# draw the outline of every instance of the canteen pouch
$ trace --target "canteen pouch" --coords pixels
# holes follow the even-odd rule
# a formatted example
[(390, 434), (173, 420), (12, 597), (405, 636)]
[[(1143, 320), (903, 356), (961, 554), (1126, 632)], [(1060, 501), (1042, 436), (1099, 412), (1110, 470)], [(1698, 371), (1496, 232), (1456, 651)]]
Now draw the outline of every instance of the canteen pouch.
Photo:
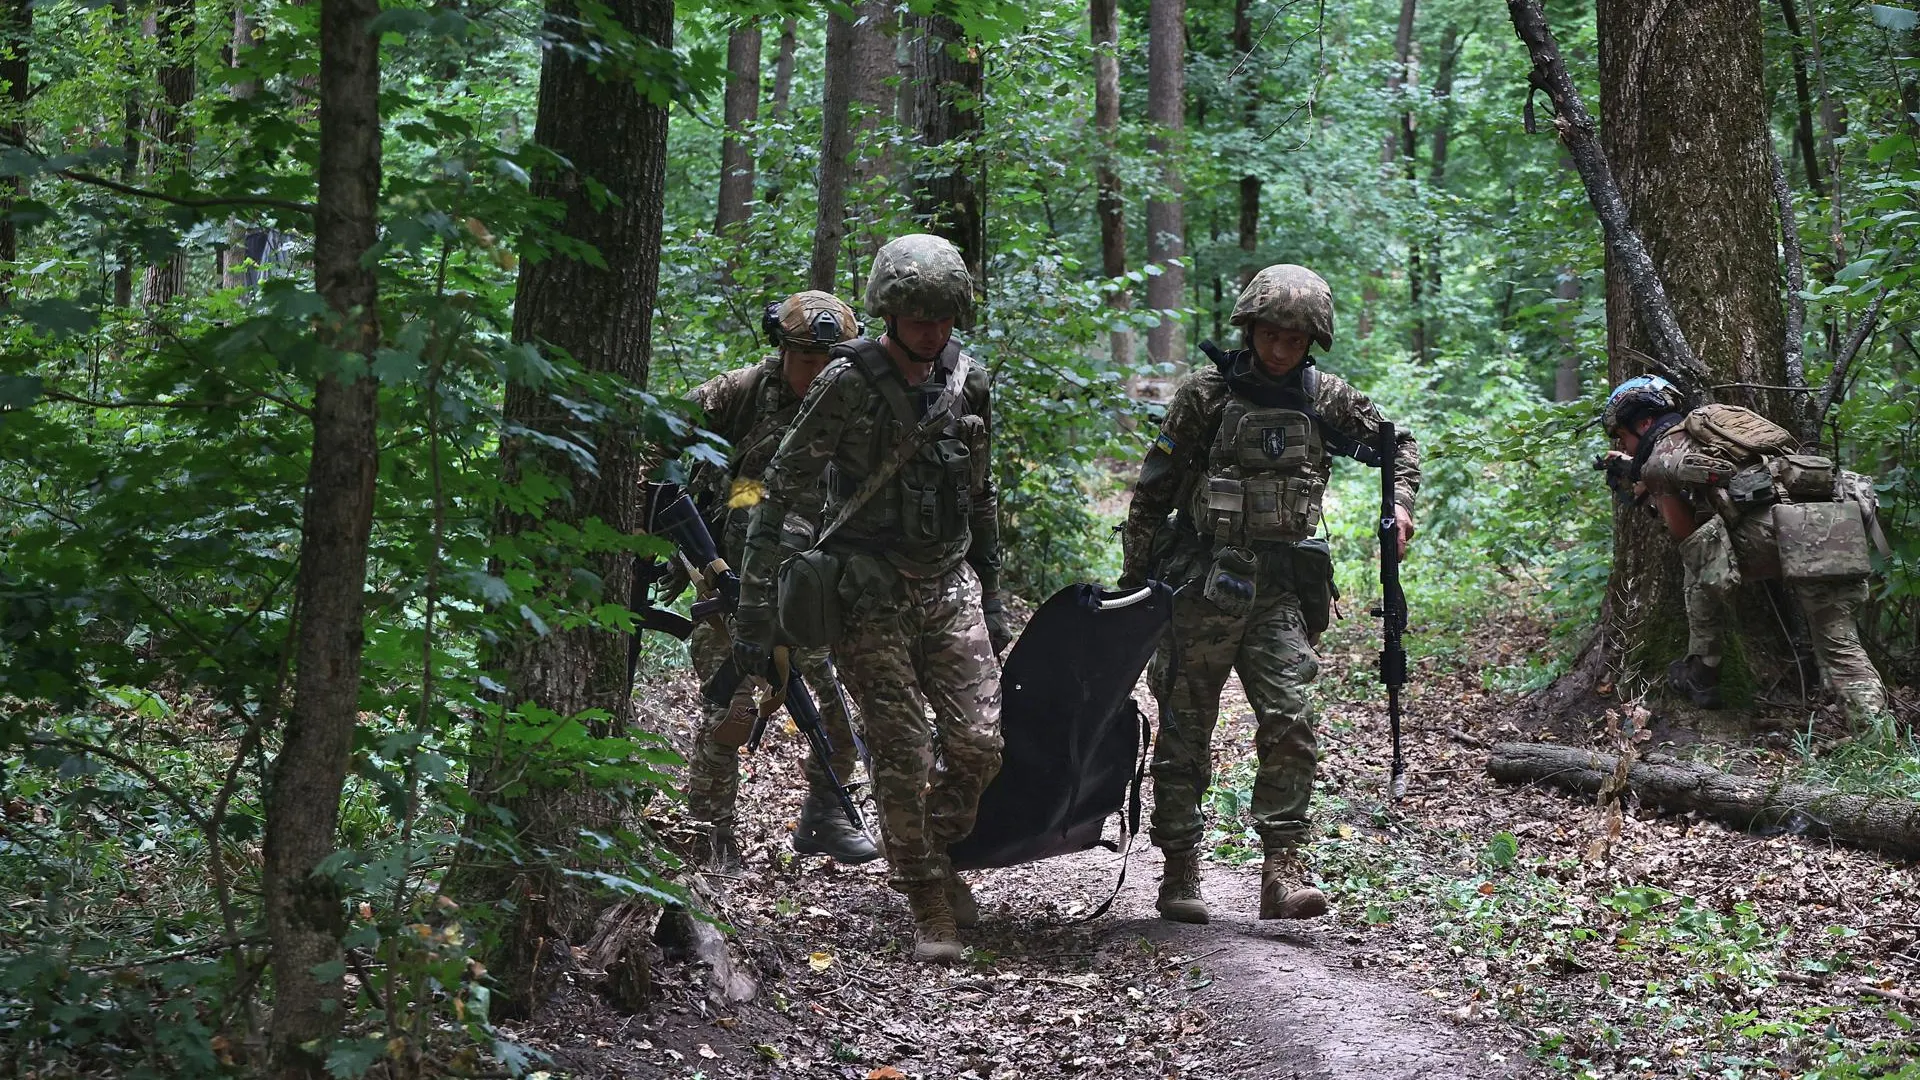
[(1294, 591), (1300, 602), (1304, 625), (1311, 643), (1315, 643), (1331, 624), (1333, 601), (1338, 593), (1334, 582), (1330, 546), (1326, 539), (1314, 538), (1296, 544), (1292, 551), (1292, 582)]
[(1834, 463), (1830, 458), (1814, 455), (1793, 454), (1773, 459), (1772, 469), (1788, 499), (1794, 502), (1824, 502), (1834, 500), (1836, 472)]
[(1255, 582), (1258, 564), (1257, 556), (1250, 550), (1231, 546), (1218, 549), (1207, 574), (1202, 595), (1224, 614), (1236, 617), (1246, 616), (1252, 609), (1256, 594)]
[(830, 647), (839, 641), (843, 628), (841, 596), (841, 562), (836, 554), (818, 549), (810, 549), (788, 556), (779, 567), (777, 585), (777, 616), (783, 634), (790, 643), (807, 648)]
[(1778, 505), (1772, 511), (1782, 575), (1789, 582), (1823, 582), (1860, 580), (1868, 576), (1870, 569), (1868, 540), (1861, 513), (1856, 505), (1848, 502), (1827, 501)]

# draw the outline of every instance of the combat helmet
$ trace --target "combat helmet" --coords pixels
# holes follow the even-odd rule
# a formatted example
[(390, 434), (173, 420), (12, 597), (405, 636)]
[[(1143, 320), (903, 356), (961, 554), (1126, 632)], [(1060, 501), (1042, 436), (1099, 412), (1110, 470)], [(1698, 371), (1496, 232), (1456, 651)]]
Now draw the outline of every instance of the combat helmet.
[(1324, 279), (1308, 268), (1293, 264), (1275, 264), (1260, 270), (1248, 283), (1236, 301), (1230, 320), (1232, 325), (1243, 328), (1256, 321), (1305, 332), (1325, 350), (1332, 350), (1334, 320), (1331, 290)]
[(896, 318), (953, 319), (961, 326), (970, 325), (973, 307), (973, 281), (961, 254), (949, 240), (930, 234), (908, 234), (883, 245), (874, 258), (865, 293), (866, 310), (891, 322)]
[(1677, 387), (1659, 375), (1641, 375), (1624, 381), (1611, 391), (1601, 419), (1603, 429), (1610, 433), (1632, 424), (1644, 416), (1654, 416), (1683, 411), (1684, 399)]
[(822, 351), (859, 335), (860, 328), (852, 308), (831, 293), (810, 290), (792, 294), (782, 301), (767, 306), (763, 315), (763, 328), (772, 346)]

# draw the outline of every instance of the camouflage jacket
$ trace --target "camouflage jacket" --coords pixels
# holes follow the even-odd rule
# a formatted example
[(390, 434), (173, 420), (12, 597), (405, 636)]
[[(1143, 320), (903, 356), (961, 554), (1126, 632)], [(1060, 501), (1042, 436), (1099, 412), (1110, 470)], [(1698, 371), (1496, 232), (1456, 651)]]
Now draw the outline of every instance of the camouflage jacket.
[[(802, 398), (794, 393), (782, 371), (778, 353), (756, 363), (722, 373), (697, 387), (689, 396), (706, 413), (708, 429), (728, 440), (731, 450), (726, 470), (701, 462), (692, 469), (688, 487), (720, 543), (722, 555), (737, 567), (741, 561), (750, 507), (759, 499), (759, 483), (781, 440), (797, 416)], [(810, 515), (818, 512), (818, 492), (811, 504), (798, 503), (795, 507)]]
[[(753, 511), (747, 532), (742, 570), (744, 605), (772, 605), (774, 576), (784, 547), (793, 547), (794, 539), (782, 539), (792, 513), (807, 518), (812, 534), (824, 529), (852, 488), (881, 468), (895, 441), (892, 409), (880, 390), (850, 359), (837, 355), (810, 387), (797, 416), (766, 470), (764, 496)], [(949, 570), (964, 557), (979, 575), (984, 592), (997, 590), (1000, 564), (996, 490), (989, 465), (991, 425), (990, 378), (985, 368), (969, 358), (970, 370), (963, 391), (964, 412), (980, 419), (971, 426), (978, 431), (978, 445), (972, 448), (966, 535), (961, 544), (916, 544), (884, 526), (886, 497), (876, 494), (830, 541), (830, 546), (861, 548), (882, 554), (891, 565), (914, 576), (933, 576)], [(944, 384), (931, 380), (910, 393)], [(941, 371), (951, 370), (951, 361), (943, 358)], [(823, 507), (818, 492), (829, 492)]]
[[(1162, 422), (1159, 435), (1146, 455), (1122, 531), (1124, 559), (1123, 581), (1144, 580), (1156, 535), (1168, 526), (1169, 514), (1186, 508), (1195, 486), (1204, 482), (1209, 468), (1209, 454), (1231, 393), (1225, 375), (1210, 366), (1193, 372), (1179, 383)], [(1318, 374), (1313, 408), (1323, 422), (1356, 439), (1370, 442), (1384, 418), (1368, 397), (1341, 379), (1323, 371)], [(1421, 478), (1418, 446), (1410, 433), (1399, 431), (1397, 502), (1411, 511)], [(1323, 457), (1316, 468), (1322, 481), (1331, 472), (1331, 462)], [(1304, 366), (1287, 377), (1297, 379)]]

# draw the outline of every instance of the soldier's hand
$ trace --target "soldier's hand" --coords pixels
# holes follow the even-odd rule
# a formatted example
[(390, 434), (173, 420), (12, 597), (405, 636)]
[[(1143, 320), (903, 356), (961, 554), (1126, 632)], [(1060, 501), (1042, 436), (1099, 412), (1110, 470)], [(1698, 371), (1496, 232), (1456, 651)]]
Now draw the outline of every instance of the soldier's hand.
[(1395, 514), (1398, 527), (1398, 538), (1399, 556), (1404, 559), (1407, 548), (1416, 531), (1415, 525), (1409, 511), (1404, 505), (1395, 504)]
[(996, 657), (1001, 655), (1013, 639), (1009, 618), (1002, 601), (996, 593), (983, 600), (983, 612), (991, 648)]

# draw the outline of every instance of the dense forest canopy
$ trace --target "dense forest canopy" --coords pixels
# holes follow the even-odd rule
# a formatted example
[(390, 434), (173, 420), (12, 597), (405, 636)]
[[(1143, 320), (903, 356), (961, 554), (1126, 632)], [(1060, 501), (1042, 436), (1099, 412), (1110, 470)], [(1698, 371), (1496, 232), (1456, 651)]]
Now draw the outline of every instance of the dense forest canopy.
[[(1118, 576), (1114, 521), (1173, 384), (1209, 340), (1238, 347), (1228, 317), (1244, 280), (1273, 262), (1309, 265), (1332, 285), (1338, 324), (1324, 367), (1367, 391), (1425, 450), (1418, 539), (1405, 568), (1419, 664), (1484, 666), (1487, 689), (1636, 708), (1654, 680), (1663, 609), (1623, 614), (1626, 592), (1650, 576), (1677, 606), (1677, 562), (1646, 547), (1588, 464), (1604, 441), (1592, 424), (1611, 385), (1649, 369), (1593, 205), (1508, 13), (1481, 0), (1116, 0), (791, 2), (232, 0), (5, 0), (0, 17), (0, 754), (0, 1064), (26, 1074), (518, 1075), (543, 1064), (501, 1024), (536, 1011), (574, 944), (644, 985), (647, 941), (607, 935), (607, 905), (696, 907), (671, 827), (679, 788), (682, 646), (647, 634), (629, 693), (634, 562), (666, 550), (639, 527), (640, 486), (728, 453), (685, 395), (707, 378), (765, 355), (764, 306), (810, 286), (860, 303), (874, 249), (907, 231), (953, 238), (974, 272), (981, 303), (962, 340), (994, 372), (994, 453), (1008, 589), (1033, 604), (1069, 582)], [(1725, 94), (1684, 41), (1632, 39), (1624, 0), (1545, 0), (1545, 14), (1704, 365), (1876, 484), (1892, 555), (1877, 561), (1863, 634), (1890, 686), (1912, 686), (1920, 637), (1914, 223), (1920, 222), (1920, 15), (1906, 7), (1831, 0), (1702, 3), (1684, 32), (1723, 33), (1758, 65)], [(1339, 470), (1326, 514), (1348, 615), (1374, 596), (1372, 475)], [(1712, 199), (1661, 172), (1738, 121), (1763, 134), (1724, 151), (1759, 211), (1688, 234)], [(1778, 703), (1812, 733), (1804, 690), (1767, 666), (1782, 649), (1763, 613), (1749, 620), (1739, 705)], [(1858, 760), (1877, 791), (1920, 796), (1920, 769), (1904, 727)], [(1529, 647), (1489, 658), (1479, 627), (1525, 623), (1542, 631)], [(1598, 1034), (1584, 1051), (1538, 1040), (1568, 1071), (1617, 1062)], [(1842, 777), (1809, 733), (1794, 764)], [(1730, 266), (1734, 231), (1778, 262)], [(1661, 102), (1721, 101), (1699, 129)]]

